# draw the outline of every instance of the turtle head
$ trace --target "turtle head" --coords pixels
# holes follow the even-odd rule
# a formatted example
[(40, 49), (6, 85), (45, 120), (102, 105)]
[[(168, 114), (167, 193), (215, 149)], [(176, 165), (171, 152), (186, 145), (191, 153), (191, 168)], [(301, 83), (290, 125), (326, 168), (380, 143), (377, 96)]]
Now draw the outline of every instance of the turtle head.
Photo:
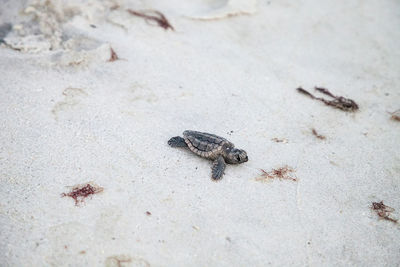
[(233, 148), (226, 148), (225, 153), (225, 159), (227, 163), (232, 164), (238, 164), (243, 163), (248, 161), (248, 157), (246, 152), (244, 150)]

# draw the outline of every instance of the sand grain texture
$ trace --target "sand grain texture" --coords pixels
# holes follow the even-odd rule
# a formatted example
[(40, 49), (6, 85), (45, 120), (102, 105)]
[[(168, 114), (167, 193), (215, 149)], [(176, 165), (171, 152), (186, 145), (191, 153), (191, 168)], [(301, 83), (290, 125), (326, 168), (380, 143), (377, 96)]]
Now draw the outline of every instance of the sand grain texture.
[[(237, 1), (87, 1), (58, 1), (47, 8), (40, 6), (47, 1), (2, 1), (8, 12), (0, 11), (0, 25), (10, 23), (13, 27), (0, 46), (0, 260), (3, 266), (154, 266), (392, 266), (399, 264), (400, 234), (398, 225), (378, 218), (370, 207), (371, 203), (382, 201), (394, 209), (393, 217), (399, 218), (400, 204), (399, 188), (400, 182), (400, 124), (386, 112), (399, 109), (400, 61), (399, 3), (395, 1), (270, 1), (258, 1), (243, 15), (230, 16), (222, 12)], [(225, 137), (248, 152), (249, 162), (227, 168), (223, 179), (217, 183), (210, 180), (211, 163), (181, 149), (172, 149), (166, 144), (170, 137), (180, 135), (186, 128), (209, 132)], [(294, 89), (300, 86), (304, 88), (324, 87), (339, 95), (357, 101), (359, 111), (352, 113), (343, 112), (297, 93)], [(70, 198), (60, 196), (68, 185), (82, 184), (89, 180), (105, 189), (81, 205), (75, 206)], [(176, 31), (167, 31), (128, 14), (126, 9), (141, 10), (152, 9), (163, 13)], [(296, 170), (296, 182), (274, 180), (267, 183), (256, 182), (260, 169), (271, 170), (279, 166), (290, 166)], [(220, 14), (220, 18), (206, 21), (188, 18), (194, 14)], [(314, 128), (328, 137), (322, 142), (309, 132)], [(121, 60), (109, 62), (111, 46)], [(287, 141), (278, 144), (273, 138)]]

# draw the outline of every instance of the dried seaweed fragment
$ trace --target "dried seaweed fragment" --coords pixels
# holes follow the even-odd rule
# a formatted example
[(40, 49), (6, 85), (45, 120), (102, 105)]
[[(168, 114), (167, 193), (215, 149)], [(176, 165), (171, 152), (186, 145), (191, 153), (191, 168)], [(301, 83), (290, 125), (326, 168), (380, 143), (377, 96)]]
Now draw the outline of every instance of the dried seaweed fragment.
[(390, 216), (394, 209), (388, 206), (386, 206), (382, 201), (380, 202), (372, 202), (372, 206), (371, 207), (377, 214), (380, 218), (397, 223), (398, 220), (391, 217)]
[(132, 262), (132, 260), (130, 256), (126, 255), (114, 255), (116, 256), (111, 256), (107, 258), (105, 264), (107, 267), (116, 266), (120, 267), (127, 266)]
[(322, 135), (318, 134), (318, 132), (313, 128), (312, 130), (312, 134), (319, 139), (324, 140), (326, 139), (326, 137)]
[(304, 94), (312, 98), (312, 99), (316, 99), (316, 97), (301, 87), (298, 87), (296, 90), (300, 93)]
[(261, 168), (262, 174), (260, 177), (256, 178), (256, 182), (257, 181), (265, 182), (271, 179), (275, 179), (277, 178), (281, 180), (284, 179), (284, 180), (288, 180), (297, 181), (297, 178), (291, 176), (288, 174), (294, 172), (294, 169), (288, 166), (283, 166), (283, 167), (276, 169), (272, 169), (272, 170), (268, 172), (262, 169)]
[(333, 95), (330, 91), (324, 88), (319, 87), (315, 87), (315, 91), (316, 90), (329, 96), (335, 99), (331, 101), (328, 101), (329, 105), (331, 105), (337, 108), (341, 109), (345, 111), (355, 111), (359, 109), (359, 108), (355, 101), (351, 99), (342, 97), (343, 96), (337, 96)]
[(107, 267), (116, 267), (135, 266), (150, 267), (150, 264), (147, 260), (140, 258), (131, 257), (128, 255), (121, 254), (123, 255), (117, 255), (111, 256), (106, 258), (105, 265)]
[(102, 192), (105, 189), (93, 183), (90, 182), (88, 183), (77, 185), (72, 187), (71, 191), (68, 193), (62, 193), (61, 196), (63, 197), (67, 196), (72, 198), (75, 200), (75, 204), (77, 207), (81, 203), (83, 203), (84, 199), (89, 196), (92, 195)]
[(158, 11), (152, 10), (137, 11), (130, 9), (126, 10), (132, 15), (144, 18), (147, 23), (149, 23), (152, 21), (156, 22), (158, 26), (163, 28), (166, 30), (170, 29), (174, 31), (174, 30), (173, 26), (172, 26), (164, 15), (164, 14)]
[(319, 87), (315, 87), (315, 90), (320, 92), (333, 98), (335, 100), (327, 100), (323, 98), (317, 97), (316, 97), (304, 89), (300, 87), (297, 90), (297, 91), (310, 97), (313, 99), (321, 101), (327, 105), (347, 112), (353, 112), (359, 109), (358, 104), (357, 106), (356, 102), (351, 99), (333, 95), (330, 91), (324, 88)]
[(388, 112), (391, 116), (392, 121), (393, 120), (400, 121), (400, 109), (397, 110), (393, 112)]
[(108, 62), (112, 62), (120, 59), (119, 58), (118, 56), (112, 47), (110, 47), (110, 60), (109, 58)]
[(273, 141), (277, 143), (288, 143), (288, 140), (285, 138), (279, 138), (275, 137), (270, 140)]

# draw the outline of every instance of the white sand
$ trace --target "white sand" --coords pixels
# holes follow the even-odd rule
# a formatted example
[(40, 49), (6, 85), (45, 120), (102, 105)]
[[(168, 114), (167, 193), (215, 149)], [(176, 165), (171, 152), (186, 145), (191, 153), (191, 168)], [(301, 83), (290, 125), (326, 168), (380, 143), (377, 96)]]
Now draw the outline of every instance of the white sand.
[[(31, 1), (2, 1), (0, 24), (10, 22), (15, 28), (6, 38), (9, 46), (0, 47), (0, 260), (2, 266), (116, 266), (123, 266), (399, 266), (400, 225), (380, 219), (370, 208), (372, 201), (382, 201), (395, 209), (393, 218), (400, 218), (400, 123), (390, 119), (389, 112), (400, 108), (400, 3), (394, 0), (378, 1), (260, 1), (253, 6), (223, 1), (118, 1), (120, 7), (112, 11), (113, 1), (89, 1), (80, 5), (72, 1), (53, 1), (55, 12)], [(210, 180), (210, 162), (197, 157), (186, 151), (168, 147), (167, 140), (187, 129), (206, 131), (226, 137), (248, 153), (250, 162), (236, 166), (228, 166), (223, 179), (217, 183)], [(334, 109), (297, 93), (294, 89), (300, 85), (311, 91), (315, 85), (324, 86), (336, 94), (354, 99), (361, 109), (353, 114)], [(104, 187), (104, 192), (93, 196), (77, 208), (72, 199), (59, 197), (70, 186), (90, 181)], [(141, 9), (150, 8), (162, 11), (175, 28), (175, 32), (146, 24), (143, 19), (127, 15), (125, 8)], [(262, 169), (269, 170), (285, 165), (295, 168), (298, 182), (276, 180), (265, 183), (255, 181)], [(110, 44), (122, 60), (107, 62)], [(327, 140), (319, 140), (310, 133), (313, 127)], [(287, 144), (270, 141), (275, 137), (288, 139)], [(219, 18), (205, 21), (197, 20), (198, 16)]]

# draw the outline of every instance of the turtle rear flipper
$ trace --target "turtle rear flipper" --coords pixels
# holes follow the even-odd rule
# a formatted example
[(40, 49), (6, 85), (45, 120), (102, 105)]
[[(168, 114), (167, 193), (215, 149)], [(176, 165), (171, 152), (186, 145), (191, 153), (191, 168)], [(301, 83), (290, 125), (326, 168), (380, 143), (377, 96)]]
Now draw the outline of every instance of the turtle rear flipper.
[(168, 142), (168, 144), (172, 147), (187, 147), (187, 145), (184, 138), (183, 138), (179, 136), (175, 136), (177, 137), (172, 137)]
[(213, 162), (212, 171), (212, 178), (213, 180), (217, 180), (221, 179), (224, 173), (225, 168), (226, 166), (224, 158), (221, 156), (220, 156)]

